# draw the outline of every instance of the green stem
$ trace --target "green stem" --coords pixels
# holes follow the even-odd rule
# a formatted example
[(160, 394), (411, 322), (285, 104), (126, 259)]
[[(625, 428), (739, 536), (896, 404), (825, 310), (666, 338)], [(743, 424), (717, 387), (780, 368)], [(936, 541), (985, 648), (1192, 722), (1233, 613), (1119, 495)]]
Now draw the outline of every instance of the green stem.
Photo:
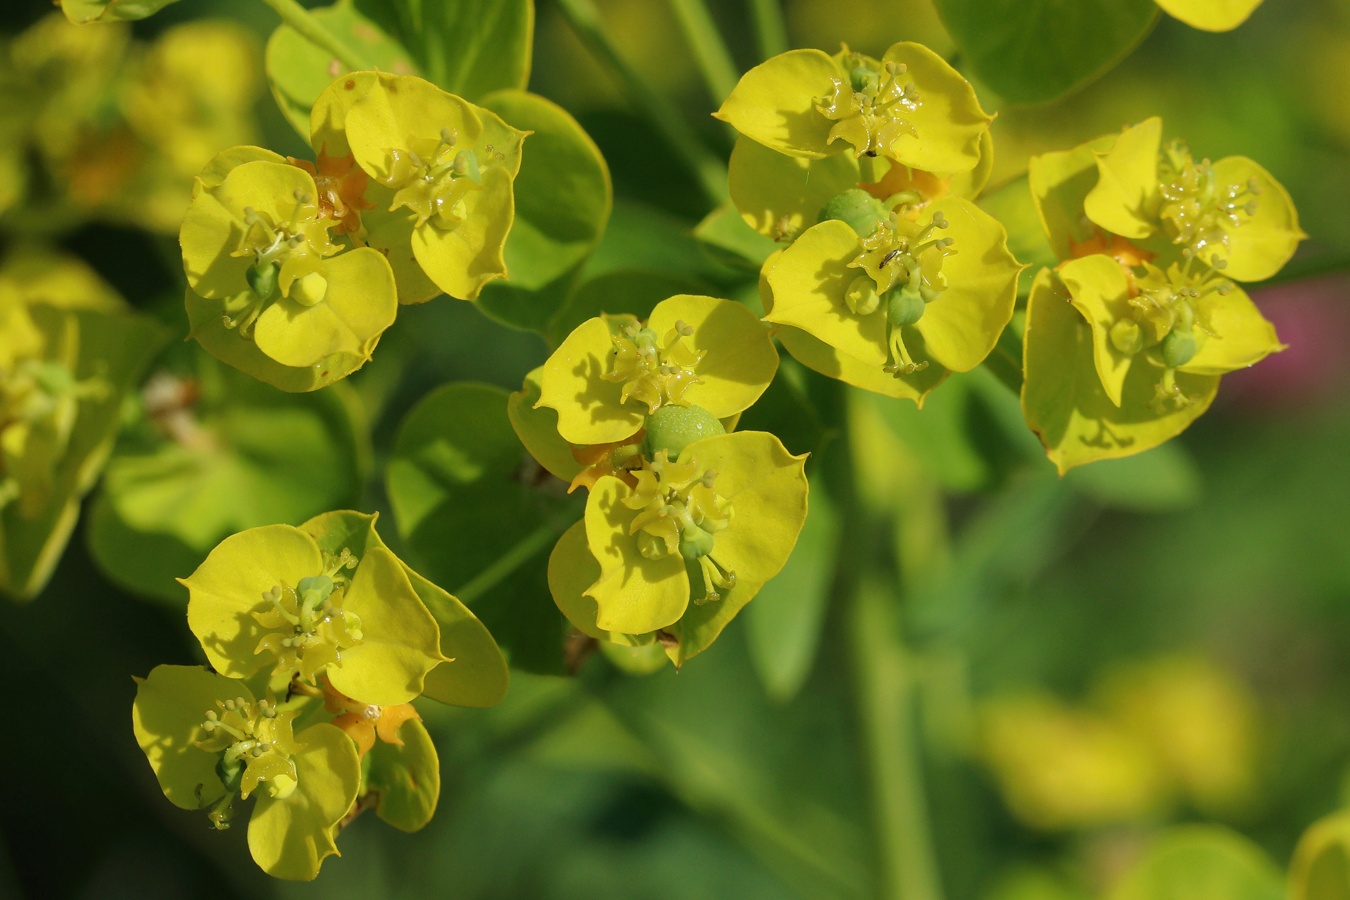
[(757, 47), (761, 59), (767, 59), (787, 51), (789, 47), (787, 31), (782, 12), (781, 0), (750, 0), (751, 13)]
[(894, 614), (897, 596), (875, 584), (862, 584), (854, 596), (847, 626), (867, 768), (872, 785), (873, 814), (880, 864), (879, 896), (904, 900), (940, 900), (942, 893), (930, 834), (914, 699), (914, 680), (910, 658), (900, 642)]
[(592, 0), (557, 0), (557, 7), (583, 44), (616, 78), (633, 108), (648, 119), (668, 145), (695, 177), (709, 202), (716, 207), (726, 198), (726, 165), (693, 137), (693, 132), (670, 103), (652, 88), (622, 56), (600, 24), (599, 14)]
[(497, 585), (556, 541), (562, 530), (554, 522), (548, 521), (541, 525), (453, 593), (462, 603), (470, 604)]
[[(882, 553), (876, 545), (876, 535), (887, 533), (881, 522), (871, 521), (859, 493), (853, 465), (853, 438), (845, 421), (841, 423), (842, 447), (832, 448), (839, 459), (831, 470), (839, 472), (830, 486), (840, 501), (842, 528), (836, 573), (836, 592), (844, 602), (844, 635), (852, 670), (852, 683), (872, 809), (878, 870), (877, 895), (894, 900), (942, 900), (942, 890), (931, 836), (916, 711), (913, 666), (902, 641), (899, 620), (902, 580), (895, 571), (872, 574)], [(848, 415), (847, 397), (839, 396), (840, 417)]]
[(361, 55), (353, 51), (335, 35), (316, 20), (307, 10), (294, 0), (260, 0), (272, 9), (283, 21), (308, 41), (329, 53), (350, 71), (365, 71), (374, 68)]
[(731, 92), (739, 79), (739, 72), (703, 0), (669, 0), (714, 103), (720, 104)]

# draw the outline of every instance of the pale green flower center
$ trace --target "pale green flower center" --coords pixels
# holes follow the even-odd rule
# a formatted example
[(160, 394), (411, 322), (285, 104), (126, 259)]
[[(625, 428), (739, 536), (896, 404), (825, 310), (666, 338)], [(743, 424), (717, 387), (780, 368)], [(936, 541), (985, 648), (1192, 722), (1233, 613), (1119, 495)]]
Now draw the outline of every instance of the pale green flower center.
[(827, 119), (833, 122), (826, 143), (842, 140), (853, 146), (856, 156), (885, 154), (896, 139), (905, 134), (917, 136), (909, 117), (921, 106), (918, 92), (907, 76), (907, 66), (891, 62), (882, 63), (860, 54), (851, 54), (844, 60), (849, 72), (848, 79), (832, 78), (831, 96), (817, 100), (816, 109)]
[(1197, 254), (1229, 253), (1229, 232), (1241, 226), (1256, 213), (1261, 188), (1254, 177), (1244, 185), (1220, 183), (1209, 160), (1194, 161), (1184, 143), (1178, 141), (1171, 144), (1161, 152), (1159, 166), (1160, 189), (1163, 200), (1159, 215), (1175, 243), (1191, 249)]
[(1131, 356), (1152, 349), (1164, 368), (1164, 374), (1156, 390), (1153, 407), (1160, 412), (1166, 407), (1183, 408), (1193, 402), (1193, 398), (1187, 397), (1175, 383), (1175, 370), (1191, 361), (1209, 337), (1216, 336), (1210, 321), (1208, 304), (1202, 302), (1206, 297), (1227, 295), (1235, 286), (1218, 275), (1227, 263), (1216, 256), (1210, 266), (1197, 262), (1195, 254), (1188, 248), (1182, 252), (1187, 261), (1183, 267), (1173, 266), (1167, 273), (1149, 266), (1145, 275), (1133, 282), (1132, 295), (1128, 298), (1129, 314), (1110, 325), (1108, 336), (1112, 345), (1118, 352)]
[(301, 579), (294, 588), (284, 584), (275, 586), (263, 594), (263, 606), (251, 614), (266, 630), (254, 653), (269, 651), (276, 659), (274, 673), (298, 675), (302, 682), (313, 684), (317, 676), (330, 664), (341, 665), (341, 652), (362, 642), (363, 634), (359, 617), (342, 608), (349, 582), (343, 571), (356, 568), (358, 561), (345, 549), (339, 557), (326, 557), (326, 566), (322, 574)]
[(623, 500), (626, 507), (638, 511), (629, 528), (629, 534), (637, 537), (640, 553), (647, 559), (658, 559), (675, 553), (698, 564), (705, 592), (693, 600), (699, 604), (720, 599), (718, 588), (729, 589), (735, 586), (736, 574), (714, 560), (715, 536), (729, 525), (733, 514), (731, 502), (714, 491), (716, 470), (701, 470), (694, 459), (684, 462), (670, 461), (665, 451), (659, 451), (647, 465), (634, 472), (637, 482), (634, 492)]
[[(245, 230), (232, 256), (253, 259), (245, 274), (249, 290), (226, 300), (224, 321), (226, 328), (237, 329), (241, 337), (249, 337), (259, 316), (278, 296), (286, 296), (306, 306), (312, 306), (322, 301), (327, 293), (327, 282), (317, 270), (320, 260), (337, 252), (340, 248), (328, 241), (328, 221), (320, 218), (313, 197), (298, 189), (294, 195), (294, 207), (285, 221), (252, 207), (245, 207), (242, 214)], [(288, 265), (293, 268), (302, 267), (311, 270), (303, 274), (297, 273), (283, 289), (283, 268)]]
[(298, 783), (293, 755), (301, 749), (291, 734), (291, 721), (297, 714), (294, 710), (279, 714), (275, 703), (265, 699), (254, 702), (239, 698), (216, 702), (216, 708), (205, 711), (201, 727), (206, 736), (194, 745), (201, 750), (220, 755), (215, 768), (226, 790), (226, 796), (211, 809), (209, 816), (214, 826), (222, 830), (229, 827), (235, 794), (245, 799), (260, 786), (274, 799), (284, 799), (293, 793)]
[(445, 127), (438, 138), (411, 140), (409, 148), (388, 150), (390, 164), (385, 184), (396, 191), (389, 211), (405, 207), (416, 215), (416, 225), (421, 226), (429, 222), (436, 227), (451, 231), (468, 216), (466, 199), (470, 194), (483, 189), (482, 174), (484, 170), (503, 161), (505, 156), (490, 144), (479, 150), (459, 145), (457, 132)]
[(620, 403), (626, 403), (632, 398), (646, 405), (650, 414), (666, 403), (681, 404), (687, 388), (701, 382), (694, 371), (705, 355), (705, 351), (695, 351), (684, 341), (693, 335), (692, 327), (683, 322), (677, 322), (662, 339), (650, 328), (635, 323), (625, 326), (619, 334), (611, 336), (614, 349), (611, 371), (600, 376), (603, 380), (622, 385)]

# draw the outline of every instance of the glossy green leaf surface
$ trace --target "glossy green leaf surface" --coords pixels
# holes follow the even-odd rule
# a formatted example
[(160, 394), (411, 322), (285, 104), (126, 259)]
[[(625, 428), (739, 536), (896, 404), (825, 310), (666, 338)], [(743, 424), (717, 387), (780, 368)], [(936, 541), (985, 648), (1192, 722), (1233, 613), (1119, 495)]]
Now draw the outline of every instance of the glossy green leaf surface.
[(1082, 0), (1067, 4), (1054, 0), (934, 0), (942, 21), (979, 79), (1013, 103), (1039, 103), (1055, 99), (1100, 76), (1127, 55), (1147, 33), (1159, 12), (1153, 0)]

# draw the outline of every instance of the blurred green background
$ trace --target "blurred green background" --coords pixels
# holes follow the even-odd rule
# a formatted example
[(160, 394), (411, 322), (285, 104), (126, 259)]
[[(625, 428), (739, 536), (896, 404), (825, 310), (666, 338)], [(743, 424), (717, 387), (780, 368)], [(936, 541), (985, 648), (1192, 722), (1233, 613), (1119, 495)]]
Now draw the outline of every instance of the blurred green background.
[[(1029, 154), (1063, 148), (1156, 113), (1201, 156), (1250, 155), (1289, 188), (1310, 237), (1280, 281), (1252, 293), (1290, 348), (1257, 368), (1227, 377), (1214, 408), (1165, 452), (1056, 477), (1021, 421), (1015, 398), (983, 372), (958, 379), (922, 413), (861, 401), (878, 425), (877, 454), (894, 473), (898, 556), (914, 541), (937, 541), (931, 567), (906, 574), (931, 813), (948, 897), (1044, 900), (1098, 896), (1137, 855), (1147, 836), (1170, 822), (1218, 821), (1251, 836), (1283, 866), (1304, 828), (1350, 800), (1350, 466), (1350, 303), (1350, 5), (1336, 0), (1267, 0), (1238, 32), (1206, 35), (1164, 17), (1136, 52), (1098, 82), (1050, 106), (1005, 109), (994, 96), (995, 184), (1019, 177)], [(128, 594), (101, 575), (86, 547), (86, 515), (47, 590), (29, 605), (0, 604), (0, 682), (9, 688), (8, 738), (0, 742), (0, 897), (266, 897), (646, 898), (867, 896), (872, 890), (867, 797), (840, 624), (829, 609), (768, 589), (710, 651), (681, 671), (631, 678), (595, 657), (574, 678), (516, 673), (506, 702), (490, 711), (421, 708), (440, 751), (443, 785), (438, 815), (424, 832), (403, 836), (365, 815), (341, 835), (341, 853), (312, 885), (270, 882), (249, 861), (242, 829), (212, 833), (203, 817), (166, 804), (129, 728), (133, 680), (158, 663), (196, 661), (181, 607)], [(531, 89), (567, 106), (597, 141), (614, 174), (616, 210), (599, 257), (631, 255), (708, 293), (743, 294), (754, 277), (709, 255), (688, 233), (709, 210), (643, 119), (634, 115), (547, 2), (540, 3)], [(514, 389), (547, 352), (542, 339), (492, 323), (469, 304), (444, 300), (404, 310), (374, 364), (349, 379), (370, 415), (377, 475), (403, 416), (431, 387), (463, 378)], [(731, 146), (664, 1), (610, 0), (599, 3), (626, 53), (720, 153)], [(103, 222), (57, 236), (132, 302), (184, 333), (174, 237)], [(787, 4), (791, 45), (876, 52), (903, 38), (952, 48), (926, 3), (798, 0)], [(185, 1), (130, 30), (145, 41), (186, 20), (227, 17), (255, 33), (258, 51), (275, 21), (263, 5), (231, 0)], [(298, 156), (305, 148), (261, 89), (255, 110), (263, 144)], [(741, 68), (756, 64), (743, 5), (726, 3), (715, 10)], [(52, 10), (45, 0), (10, 0), (0, 14), (0, 36), (7, 42)], [(7, 254), (37, 236), (42, 224), (0, 216), (0, 248)], [(817, 615), (825, 622), (818, 645), (800, 631)], [(386, 507), (376, 478), (361, 508)]]

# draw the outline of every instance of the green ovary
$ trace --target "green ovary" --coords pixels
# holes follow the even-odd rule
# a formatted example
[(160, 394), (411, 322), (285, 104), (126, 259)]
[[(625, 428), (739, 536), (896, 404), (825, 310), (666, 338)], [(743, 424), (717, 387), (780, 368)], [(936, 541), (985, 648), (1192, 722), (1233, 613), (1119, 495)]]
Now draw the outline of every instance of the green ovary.
[(1162, 199), (1159, 215), (1174, 243), (1190, 249), (1200, 257), (1223, 258), (1229, 251), (1229, 232), (1243, 225), (1256, 211), (1260, 187), (1254, 178), (1244, 185), (1219, 183), (1209, 159), (1194, 161), (1184, 143), (1177, 141), (1166, 147), (1161, 154), (1159, 164), (1160, 191)]
[(693, 457), (686, 462), (671, 462), (665, 452), (658, 452), (647, 466), (635, 472), (638, 487), (622, 502), (631, 509), (638, 511), (629, 528), (629, 533), (638, 540), (640, 553), (646, 558), (655, 560), (678, 552), (685, 560), (697, 562), (704, 584), (704, 594), (694, 599), (696, 605), (720, 599), (718, 588), (731, 589), (736, 583), (735, 573), (718, 563), (714, 557), (716, 535), (729, 525), (733, 514), (731, 503), (716, 493), (714, 487), (717, 474), (714, 470), (701, 470)]
[(452, 230), (468, 216), (466, 198), (473, 192), (482, 190), (482, 168), (501, 162), (505, 158), (489, 144), (480, 151), (459, 146), (456, 132), (443, 128), (439, 140), (423, 139), (413, 141), (410, 148), (389, 150), (389, 175), (384, 179), (386, 184), (396, 190), (389, 211), (405, 207), (415, 214), (417, 227), (430, 223), (441, 230)]
[(274, 673), (298, 675), (301, 681), (313, 684), (317, 676), (330, 664), (340, 665), (342, 651), (361, 643), (363, 635), (359, 617), (342, 608), (348, 581), (342, 570), (356, 567), (357, 562), (345, 549), (342, 556), (328, 559), (324, 574), (301, 579), (296, 586), (278, 585), (263, 594), (264, 608), (253, 613), (254, 619), (268, 631), (260, 640), (255, 652), (270, 651), (277, 660)]
[(207, 736), (194, 744), (200, 750), (219, 755), (216, 770), (226, 790), (225, 797), (212, 807), (209, 816), (214, 826), (222, 830), (229, 827), (235, 794), (245, 799), (261, 786), (274, 799), (285, 799), (294, 792), (298, 784), (295, 764), (292, 758), (302, 748), (293, 738), (292, 721), (299, 713), (295, 710), (279, 712), (275, 703), (265, 699), (254, 702), (242, 697), (216, 702), (216, 709), (206, 710), (201, 727)]
[(906, 66), (892, 62), (883, 63), (861, 54), (850, 54), (844, 63), (849, 73), (848, 80), (832, 78), (833, 89), (829, 98), (818, 101), (815, 108), (832, 123), (826, 143), (842, 140), (853, 146), (856, 156), (885, 154), (899, 137), (906, 134), (917, 136), (914, 128), (907, 118), (920, 106), (920, 100), (913, 84), (906, 79)]
[(848, 266), (864, 270), (851, 281), (845, 291), (845, 303), (855, 315), (885, 314), (887, 322), (887, 361), (882, 370), (898, 378), (926, 369), (928, 361), (915, 362), (905, 346), (902, 329), (915, 324), (921, 319), (928, 304), (939, 299), (948, 286), (941, 270), (944, 258), (952, 252), (953, 238), (934, 236), (934, 232), (948, 228), (949, 223), (939, 210), (925, 226), (902, 216), (894, 216), (862, 240), (862, 252)]
[(678, 322), (662, 339), (650, 328), (632, 324), (625, 327), (621, 333), (612, 337), (614, 353), (611, 371), (600, 376), (604, 381), (622, 384), (620, 403), (627, 403), (630, 398), (647, 405), (649, 415), (666, 403), (680, 404), (688, 387), (701, 383), (694, 370), (706, 353), (691, 349), (683, 340), (693, 335), (693, 328), (682, 322)]

